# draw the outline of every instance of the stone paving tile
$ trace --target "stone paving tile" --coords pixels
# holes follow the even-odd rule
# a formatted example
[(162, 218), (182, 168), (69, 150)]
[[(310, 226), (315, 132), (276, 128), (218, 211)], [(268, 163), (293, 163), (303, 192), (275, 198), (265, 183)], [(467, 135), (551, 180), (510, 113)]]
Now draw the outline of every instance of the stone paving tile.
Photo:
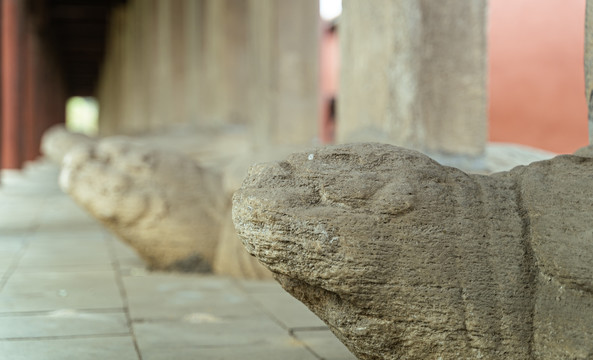
[(9, 268), (17, 255), (22, 251), (25, 245), (24, 238), (17, 236), (9, 237), (11, 236), (0, 236), (0, 274)]
[(25, 253), (19, 263), (19, 267), (59, 266), (86, 265), (106, 265), (110, 266), (112, 261), (106, 243), (103, 239), (69, 238), (59, 238), (48, 241), (31, 241)]
[(53, 271), (47, 267), (44, 272), (24, 272), (17, 269), (8, 280), (3, 290), (0, 294), (0, 313), (34, 311), (43, 311), (65, 309), (107, 309), (122, 308), (123, 305), (113, 271), (89, 271), (67, 272)]
[(28, 237), (31, 241), (41, 241), (72, 240), (77, 247), (79, 241), (106, 241), (106, 232), (100, 227), (94, 227), (84, 226), (69, 228), (55, 226), (51, 227), (47, 226), (39, 231), (39, 227), (35, 232), (30, 234)]
[(295, 331), (294, 336), (299, 340), (306, 344), (316, 355), (325, 360), (356, 360), (356, 358), (335, 336), (330, 330), (316, 330), (314, 331), (310, 330), (308, 331)]
[(251, 294), (252, 298), (259, 303), (262, 307), (279, 321), (287, 328), (291, 329), (300, 328), (320, 327), (322, 328), (326, 327), (325, 323), (321, 320), (302, 303), (283, 290), (282, 291), (266, 292), (255, 292)]
[(127, 245), (122, 241), (118, 239), (114, 236), (109, 234), (107, 240), (112, 247), (114, 252), (115, 257), (123, 274), (130, 275), (135, 275), (133, 274), (141, 275), (145, 275), (149, 272), (146, 269), (146, 263), (141, 259), (134, 249)]
[(9, 354), (6, 360), (95, 360), (99, 359), (104, 360), (110, 359), (117, 360), (137, 360), (139, 359), (131, 336), (118, 336), (116, 337), (74, 338), (67, 339), (37, 340), (0, 341), (0, 355), (5, 354)]
[(94, 230), (98, 233), (102, 232), (103, 228), (98, 224), (91, 224), (83, 222), (76, 222), (74, 221), (70, 222), (65, 220), (58, 222), (41, 223), (37, 222), (37, 227), (34, 229), (39, 233), (45, 236), (57, 237), (61, 236), (66, 232), (70, 232), (73, 234), (78, 234), (87, 233)]
[(127, 296), (130, 314), (133, 320), (166, 319), (180, 319), (192, 313), (202, 313), (217, 317), (228, 318), (239, 317), (254, 313), (261, 312), (257, 306), (253, 304), (244, 292), (234, 286), (233, 281), (224, 277), (192, 275), (157, 273), (149, 273), (145, 276), (124, 276), (123, 281)]
[(30, 208), (33, 206), (39, 207), (39, 204), (26, 206), (21, 205), (17, 206), (12, 206), (4, 204), (0, 209), (0, 235), (15, 234), (16, 231), (25, 232), (29, 232), (34, 229), (36, 222), (36, 218), (38, 211)]
[(285, 290), (281, 287), (279, 283), (274, 280), (267, 280), (263, 281), (259, 280), (250, 280), (238, 279), (237, 282), (240, 287), (241, 288), (248, 293), (256, 293), (279, 292), (284, 292)]
[(264, 315), (252, 316), (244, 318), (227, 320), (211, 317), (194, 316), (183, 322), (157, 322), (135, 323), (134, 329), (143, 360), (195, 359), (317, 359), (303, 344), (292, 337), (276, 323)]
[[(292, 338), (288, 337), (282, 342), (275, 342), (267, 344), (254, 344), (245, 346), (216, 348), (204, 348), (196, 353), (200, 356), (196, 359), (213, 360), (234, 360), (238, 359), (247, 360), (319, 360), (316, 356), (306, 350), (297, 342)], [(143, 360), (168, 360), (173, 358), (156, 353), (143, 358)], [(179, 358), (175, 357), (175, 359), (191, 360), (195, 360), (197, 357), (183, 357)]]
[(0, 316), (0, 340), (20, 339), (42, 337), (64, 337), (69, 336), (118, 334), (121, 335), (130, 333), (125, 314), (122, 312), (113, 313), (95, 312), (88, 312), (72, 310), (57, 310), (55, 311), (39, 314), (38, 313), (7, 316)]
[[(89, 272), (93, 273), (102, 272), (113, 272), (112, 265), (110, 264), (84, 264), (80, 265), (70, 264), (66, 264), (62, 265), (54, 265), (50, 267), (46, 266), (25, 266), (17, 265), (16, 270), (20, 274), (28, 274), (43, 273), (49, 271), (56, 274), (61, 273), (84, 273)], [(112, 279), (115, 283), (116, 278)]]
[[(76, 223), (77, 227), (83, 226), (97, 230), (103, 228), (97, 220), (91, 217), (92, 216), (74, 203), (58, 201), (60, 199), (47, 199), (45, 203), (46, 211), (44, 211), (39, 215), (38, 219), (41, 229), (47, 226), (64, 225), (68, 226)], [(59, 209), (59, 211), (51, 211), (51, 209)]]

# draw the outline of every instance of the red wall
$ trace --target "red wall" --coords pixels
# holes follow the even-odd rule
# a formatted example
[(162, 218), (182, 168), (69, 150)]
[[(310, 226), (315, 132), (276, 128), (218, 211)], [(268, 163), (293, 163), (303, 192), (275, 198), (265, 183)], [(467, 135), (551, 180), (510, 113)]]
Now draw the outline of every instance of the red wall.
[(489, 126), (490, 140), (523, 144), (561, 153), (570, 153), (588, 143), (587, 107), (584, 92), (584, 28), (585, 0), (490, 0), (489, 33)]

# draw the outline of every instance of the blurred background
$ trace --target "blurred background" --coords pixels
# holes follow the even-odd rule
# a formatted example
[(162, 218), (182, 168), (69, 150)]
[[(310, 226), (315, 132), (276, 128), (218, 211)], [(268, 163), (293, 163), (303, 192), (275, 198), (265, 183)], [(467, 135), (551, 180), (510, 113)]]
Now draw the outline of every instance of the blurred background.
[(510, 142), (559, 153), (570, 153), (588, 143), (584, 66), (585, 0), (491, 0), (487, 2), (360, 0), (248, 0), (1, 0), (1, 167), (14, 170), (39, 156), (39, 142), (44, 131), (54, 124), (66, 123), (69, 129), (91, 135), (101, 135), (157, 133), (173, 125), (192, 124), (205, 128), (231, 124), (248, 130), (257, 144), (319, 144), (365, 140), (388, 142), (446, 156), (480, 158), (488, 142)]

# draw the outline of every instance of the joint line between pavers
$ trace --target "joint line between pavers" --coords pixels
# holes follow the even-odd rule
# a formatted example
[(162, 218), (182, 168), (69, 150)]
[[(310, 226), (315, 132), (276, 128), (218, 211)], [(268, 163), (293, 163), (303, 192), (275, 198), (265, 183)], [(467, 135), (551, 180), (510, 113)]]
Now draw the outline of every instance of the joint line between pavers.
[(274, 322), (282, 328), (287, 331), (288, 335), (303, 346), (303, 347), (319, 360), (323, 360), (325, 359), (315, 352), (308, 344), (301, 340), (297, 338), (294, 334), (295, 329), (287, 326), (279, 319), (272, 313), (269, 311), (246, 290), (237, 279), (232, 279), (232, 282), (248, 299)]
[[(28, 238), (30, 235), (25, 236), (21, 239), (23, 247), (15, 254), (13, 259), (10, 265), (0, 280), (0, 293), (2, 292), (11, 276), (13, 275), (30, 244), (30, 240)], [(38, 227), (38, 224), (30, 231), (35, 232)]]
[(120, 294), (123, 304), (123, 311), (125, 315), (128, 328), (129, 332), (132, 337), (133, 344), (139, 360), (142, 360), (142, 356), (135, 334), (133, 326), (133, 322), (129, 310), (129, 304), (126, 290), (123, 283), (122, 278), (122, 274), (120, 264), (118, 259), (116, 255), (114, 244), (114, 239), (112, 235), (105, 232), (105, 239), (111, 259), (112, 266), (114, 270), (116, 281)]
[[(18, 317), (37, 316), (41, 316), (50, 315), (55, 312), (60, 310), (51, 309), (53, 310), (40, 310), (28, 311), (6, 312), (0, 312), (0, 317)], [(102, 309), (93, 308), (83, 309), (85, 308), (77, 309), (71, 309), (77, 312), (75, 313), (94, 314), (118, 314), (124, 312), (124, 307), (120, 308), (100, 308)]]
[(41, 204), (36, 210), (37, 210), (33, 217), (32, 225), (27, 229), (27, 233), (23, 235), (21, 240), (23, 245), (21, 249), (14, 255), (14, 258), (11, 264), (0, 279), (0, 293), (2, 292), (10, 278), (16, 270), (21, 260), (29, 246), (31, 241), (30, 239), (31, 235), (35, 233), (39, 230), (40, 226), (40, 218), (42, 210), (46, 207), (46, 205), (48, 198), (46, 197), (42, 199)]
[(295, 332), (304, 331), (330, 331), (330, 329), (326, 326), (316, 326), (312, 327), (297, 327), (289, 328), (289, 334), (294, 334)]
[(51, 336), (28, 337), (8, 338), (0, 338), (0, 341), (29, 341), (33, 340), (34, 341), (59, 340), (82, 339), (102, 338), (119, 337), (126, 337), (130, 335), (129, 333), (107, 333), (103, 334), (99, 334), (77, 335)]

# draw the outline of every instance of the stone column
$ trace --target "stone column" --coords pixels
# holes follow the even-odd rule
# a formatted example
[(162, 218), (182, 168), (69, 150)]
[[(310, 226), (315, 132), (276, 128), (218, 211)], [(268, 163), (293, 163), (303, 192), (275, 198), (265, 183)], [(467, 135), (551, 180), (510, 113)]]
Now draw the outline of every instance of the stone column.
[(187, 2), (184, 0), (170, 0), (170, 37), (169, 41), (171, 45), (170, 50), (169, 65), (171, 90), (169, 96), (170, 122), (176, 124), (187, 122), (187, 114), (186, 97), (183, 90), (186, 88), (187, 76), (186, 52), (188, 51), (186, 45), (187, 28), (185, 24), (187, 20), (185, 14), (187, 10)]
[(135, 133), (140, 132), (145, 129), (142, 99), (140, 90), (144, 79), (142, 75), (143, 61), (140, 51), (142, 44), (139, 38), (140, 32), (137, 25), (141, 21), (139, 9), (143, 1), (128, 1), (125, 10), (121, 33), (122, 49), (122, 92), (123, 96), (121, 100), (123, 104), (121, 122), (120, 126), (122, 131), (128, 133)]
[(342, 142), (357, 140), (378, 140), (434, 153), (478, 157), (483, 153), (487, 134), (486, 51), (486, 1), (433, 0), (380, 0), (374, 1), (344, 0), (342, 18), (339, 25), (341, 53), (340, 86), (338, 100), (337, 141)]
[(267, 0), (249, 0), (249, 14), (250, 58), (252, 79), (249, 91), (250, 99), (249, 114), (253, 122), (254, 134), (255, 145), (276, 144), (308, 144), (316, 142), (320, 102), (319, 95), (319, 44), (321, 30), (320, 26), (318, 1)]
[(138, 9), (140, 21), (139, 39), (137, 39), (140, 43), (140, 62), (137, 64), (139, 76), (138, 83), (138, 92), (141, 99), (138, 105), (142, 107), (141, 113), (143, 114), (143, 127), (147, 129), (153, 127), (158, 126), (158, 119), (160, 114), (154, 111), (156, 92), (153, 85), (155, 83), (156, 75), (155, 63), (157, 48), (157, 38), (156, 34), (157, 24), (156, 14), (157, 8), (157, 4), (156, 0), (146, 0), (138, 2)]
[(173, 20), (171, 16), (171, 2), (156, 0), (153, 8), (155, 25), (150, 34), (154, 37), (155, 45), (153, 56), (154, 76), (149, 86), (154, 90), (153, 94), (151, 107), (155, 115), (152, 119), (151, 128), (156, 129), (163, 127), (170, 122), (171, 114), (171, 99), (173, 90), (171, 83), (171, 25)]
[(593, 141), (593, 0), (587, 0), (586, 3), (585, 38), (585, 57), (584, 61), (585, 71), (585, 94), (588, 105), (589, 138), (589, 142)]
[(205, 3), (205, 13), (203, 29), (205, 36), (203, 40), (203, 74), (200, 93), (202, 109), (199, 121), (206, 125), (215, 125), (229, 123), (245, 123), (247, 118), (246, 109), (248, 103), (246, 93), (249, 83), (248, 50), (247, 16), (249, 3), (243, 0), (210, 0)]
[(185, 83), (185, 89), (186, 115), (189, 122), (196, 124), (200, 123), (200, 118), (201, 104), (204, 98), (203, 92), (207, 90), (202, 84), (204, 61), (203, 59), (204, 39), (205, 8), (206, 0), (185, 0), (186, 9), (184, 27), (185, 25), (185, 57), (186, 71), (185, 75), (187, 79)]
[(107, 49), (103, 67), (101, 74), (98, 94), (100, 103), (99, 122), (99, 131), (100, 135), (112, 135), (122, 131), (122, 124), (123, 90), (122, 86), (123, 50), (122, 30), (125, 19), (125, 7), (121, 5), (113, 9), (111, 16), (111, 24), (107, 40)]

